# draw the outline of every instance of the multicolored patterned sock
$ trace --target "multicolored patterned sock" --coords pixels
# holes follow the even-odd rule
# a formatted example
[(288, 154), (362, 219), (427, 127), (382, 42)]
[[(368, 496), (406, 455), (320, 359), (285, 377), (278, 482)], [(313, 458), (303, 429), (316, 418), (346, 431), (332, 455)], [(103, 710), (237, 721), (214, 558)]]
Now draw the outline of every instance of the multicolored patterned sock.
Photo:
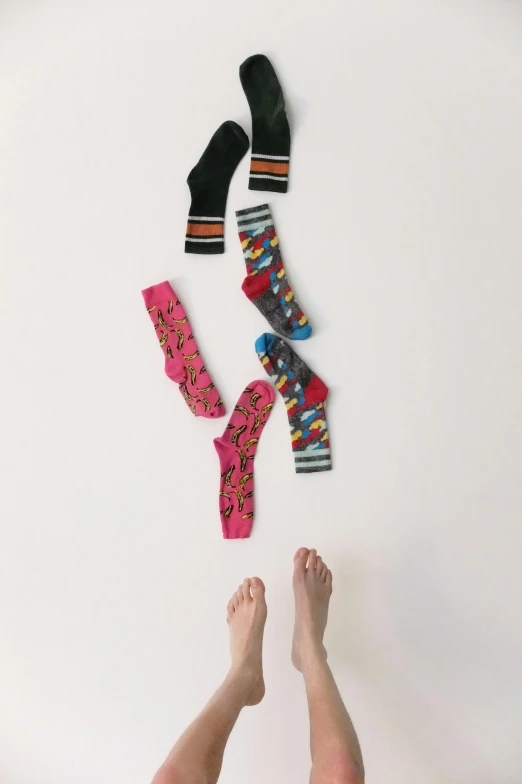
[(257, 54), (244, 61), (240, 67), (240, 79), (251, 110), (253, 138), (249, 185), (249, 190), (287, 192), (290, 148), (290, 131), (285, 109), (285, 102), (280, 84), (270, 61), (265, 55)]
[(167, 280), (166, 281), (141, 291), (143, 298), (165, 356), (165, 372), (170, 379), (179, 384), (179, 389), (188, 406), (194, 415), (209, 418), (217, 418), (225, 415), (225, 408), (222, 400), (205, 367), (192, 332), (186, 313), (178, 297)]
[(286, 276), (274, 223), (269, 205), (264, 204), (257, 207), (236, 211), (239, 235), (247, 270), (247, 276), (242, 285), (243, 291), (262, 313), (274, 330), (290, 339), (301, 340), (308, 338), (312, 332), (312, 328), (296, 300), (292, 289)]
[(289, 421), (296, 473), (306, 473), (326, 471), (332, 469), (329, 437), (326, 420), (325, 403), (329, 389), (318, 376), (314, 374), (285, 341), (269, 333), (264, 333), (256, 342), (255, 347), (259, 358), (269, 376), (275, 383), (285, 402)]
[(252, 529), (254, 513), (254, 460), (262, 430), (271, 412), (275, 396), (272, 387), (264, 381), (257, 380), (250, 383), (241, 395), (223, 435), (213, 441), (219, 457), (221, 477), (219, 499), (223, 535), (225, 539), (248, 538)]
[(192, 198), (188, 220), (185, 247), (185, 253), (208, 254), (224, 254), (224, 216), (230, 180), (238, 164), (248, 149), (249, 141), (243, 129), (234, 121), (227, 121), (220, 126), (214, 134), (198, 163), (189, 174), (187, 180)]

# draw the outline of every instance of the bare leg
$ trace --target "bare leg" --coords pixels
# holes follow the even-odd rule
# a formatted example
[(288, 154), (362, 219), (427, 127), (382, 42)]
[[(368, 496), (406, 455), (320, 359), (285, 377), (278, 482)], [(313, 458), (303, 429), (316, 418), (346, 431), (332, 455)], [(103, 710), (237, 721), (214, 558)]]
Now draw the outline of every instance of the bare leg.
[(362, 784), (364, 780), (364, 770), (361, 751), (355, 730), (341, 697), (327, 661), (327, 655), (322, 641), (327, 622), (329, 602), (332, 591), (332, 574), (316, 551), (303, 548), (296, 553), (294, 560), (294, 586), (296, 613), (292, 658), (294, 666), (303, 673), (309, 708), (311, 753), (312, 759), (311, 784)]
[(262, 700), (265, 690), (262, 667), (262, 641), (267, 612), (264, 586), (259, 577), (245, 580), (228, 604), (227, 619), (229, 624), (232, 661), (230, 671), (222, 684), (206, 706), (177, 742), (154, 778), (153, 784), (216, 784), (221, 770), (224, 751), (230, 734), (242, 709), (246, 706), (258, 704)]

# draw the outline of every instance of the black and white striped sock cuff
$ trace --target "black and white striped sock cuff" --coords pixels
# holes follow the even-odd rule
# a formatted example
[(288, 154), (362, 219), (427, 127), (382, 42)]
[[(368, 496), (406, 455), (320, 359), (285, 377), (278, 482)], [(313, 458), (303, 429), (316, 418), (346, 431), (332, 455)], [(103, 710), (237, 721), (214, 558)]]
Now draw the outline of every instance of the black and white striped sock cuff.
[(332, 470), (331, 452), (329, 447), (321, 448), (315, 447), (308, 447), (303, 450), (294, 451), (295, 469), (297, 473), (310, 473)]

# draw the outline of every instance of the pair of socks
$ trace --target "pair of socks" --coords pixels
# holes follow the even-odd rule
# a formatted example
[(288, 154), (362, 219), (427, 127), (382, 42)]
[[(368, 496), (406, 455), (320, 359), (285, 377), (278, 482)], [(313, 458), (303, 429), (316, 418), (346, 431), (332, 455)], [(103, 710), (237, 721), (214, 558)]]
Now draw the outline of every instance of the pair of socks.
[[(185, 252), (199, 254), (224, 254), (224, 227), (226, 203), (231, 179), (238, 164), (248, 149), (249, 141), (243, 129), (234, 121), (226, 121), (215, 132), (199, 161), (189, 174), (187, 181), (192, 196), (185, 239)], [(249, 183), (250, 190), (286, 192), (288, 187), (290, 135), (282, 89), (270, 61), (263, 55), (253, 55), (240, 66), (240, 78), (251, 110), (253, 135)]]
[(205, 366), (186, 313), (177, 295), (167, 280), (142, 291), (143, 298), (165, 357), (164, 369), (167, 376), (178, 385), (183, 398), (193, 414), (207, 418), (217, 418), (225, 415), (225, 408), (222, 399)]
[(256, 306), (276, 332), (293, 340), (305, 340), (312, 334), (312, 328), (298, 303), (288, 280), (282, 259), (279, 242), (269, 204), (263, 204), (256, 207), (236, 211), (239, 237), (246, 266), (247, 275), (242, 285), (243, 292)]
[[(283, 397), (287, 411), (296, 473), (314, 473), (332, 470), (332, 465), (325, 406), (328, 390), (326, 384), (305, 364), (282, 338), (265, 332), (256, 342), (256, 350), (263, 367)], [(274, 391), (270, 385), (260, 380), (255, 380), (246, 387), (238, 401), (222, 436), (213, 440), (220, 462), (219, 508), (224, 539), (248, 538), (251, 533), (254, 515), (254, 461), (262, 431), (270, 415), (274, 402)]]

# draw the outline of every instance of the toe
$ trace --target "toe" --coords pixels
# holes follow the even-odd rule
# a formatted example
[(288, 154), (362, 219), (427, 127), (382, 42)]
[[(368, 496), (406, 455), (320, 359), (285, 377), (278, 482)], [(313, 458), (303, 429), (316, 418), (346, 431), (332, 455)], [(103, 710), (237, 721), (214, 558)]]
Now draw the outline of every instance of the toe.
[(318, 576), (320, 576), (323, 565), (323, 561), (321, 557), (322, 556), (318, 556), (316, 562), (316, 572)]
[(251, 590), (254, 601), (258, 600), (263, 598), (265, 593), (265, 586), (262, 580), (258, 577), (253, 577), (250, 582), (251, 584)]
[(245, 578), (242, 584), (241, 588), (242, 594), (244, 601), (252, 601), (252, 597), (250, 588), (251, 586), (251, 582), (249, 578)]
[(328, 568), (326, 575), (326, 579), (325, 581), (327, 586), (331, 589), (332, 589), (333, 580), (332, 573)]
[(299, 580), (303, 579), (306, 573), (306, 565), (308, 558), (309, 554), (309, 550), (306, 548), (300, 548), (296, 553), (294, 557), (294, 580)]
[(326, 578), (328, 571), (327, 565), (323, 563), (321, 567), (321, 570), (316, 570), (321, 581), (321, 582), (325, 583), (326, 582)]
[(313, 571), (316, 567), (317, 559), (317, 550), (315, 549), (311, 549), (309, 553), (308, 564), (308, 569)]
[(234, 595), (233, 599), (235, 610), (237, 610), (242, 602), (243, 600), (242, 593), (241, 589), (238, 589)]
[(227, 606), (227, 619), (229, 620), (232, 616), (235, 610), (233, 598), (229, 601), (229, 602)]

